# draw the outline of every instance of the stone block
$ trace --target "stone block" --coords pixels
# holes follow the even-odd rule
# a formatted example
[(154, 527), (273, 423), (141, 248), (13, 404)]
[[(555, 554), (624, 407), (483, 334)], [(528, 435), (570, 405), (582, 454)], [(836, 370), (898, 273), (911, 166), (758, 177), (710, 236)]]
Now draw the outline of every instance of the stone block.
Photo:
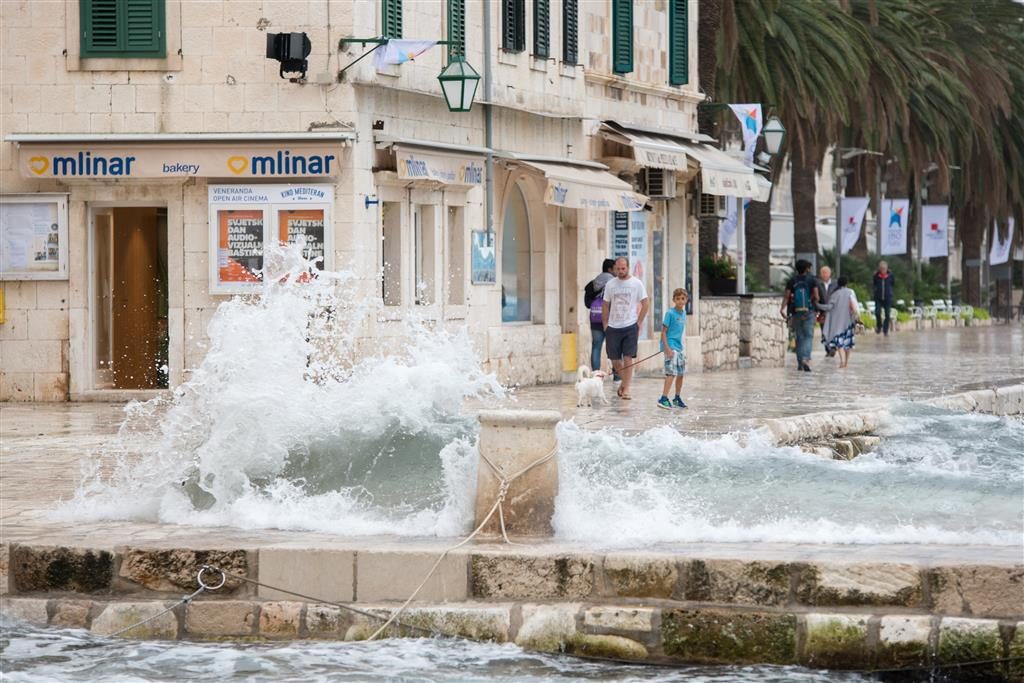
[[(497, 606), (476, 606), (463, 604), (458, 606), (448, 607), (415, 607), (407, 609), (399, 619), (403, 623), (429, 629), (438, 633), (458, 635), (476, 641), (506, 642), (510, 639), (511, 625), (511, 607), (507, 605)], [(424, 634), (412, 632), (408, 634), (418, 636)]]
[(937, 568), (928, 571), (928, 581), (933, 611), (940, 614), (985, 617), (999, 617), (1018, 618), (1024, 614), (1024, 566), (1004, 567), (963, 565), (954, 567)]
[(48, 372), (59, 372), (62, 368), (62, 342), (58, 340), (43, 341), (37, 340), (4, 341), (1, 361), (6, 372), (15, 373)]
[(611, 596), (655, 598), (670, 599), (676, 591), (679, 576), (679, 572), (675, 562), (671, 559), (654, 557), (640, 554), (610, 554), (605, 556), (603, 565), (604, 585), (601, 593)]
[(879, 668), (897, 668), (923, 666), (927, 661), (932, 622), (932, 618), (928, 616), (883, 616), (880, 621), (880, 637), (876, 650)]
[(17, 598), (5, 598), (0, 601), (0, 613), (6, 618), (13, 619), (34, 626), (45, 627), (48, 623), (47, 599)]
[(327, 604), (309, 604), (306, 609), (304, 619), (304, 629), (305, 635), (311, 638), (323, 638), (338, 639), (342, 636), (341, 627), (346, 622), (343, 618), (343, 610), (338, 606)]
[[(355, 552), (349, 551), (333, 551), (323, 550), (264, 548), (259, 551), (259, 579), (261, 583), (335, 602), (348, 602), (353, 601)], [(297, 599), (293, 595), (261, 586), (257, 590), (261, 599)]]
[[(356, 559), (356, 584), (355, 599), (361, 602), (366, 602), (408, 599), (426, 576), (437, 559), (436, 553), (358, 552)], [(414, 599), (421, 601), (461, 601), (467, 598), (467, 581), (468, 559), (467, 555), (449, 554), (441, 563)]]
[(789, 614), (726, 611), (722, 610), (679, 610), (665, 610), (662, 615), (662, 641), (665, 654), (683, 661), (694, 663), (733, 664), (747, 663), (791, 665), (796, 662), (796, 616)]
[(9, 577), (10, 555), (10, 547), (7, 543), (0, 546), (0, 595), (7, 595), (9, 592)]
[(583, 624), (590, 629), (618, 632), (629, 631), (648, 633), (653, 630), (655, 612), (654, 608), (640, 607), (621, 607), (601, 606), (587, 609), (584, 613)]
[(15, 591), (20, 593), (36, 591), (69, 591), (87, 593), (110, 589), (113, 576), (114, 556), (109, 552), (57, 547), (15, 546), (11, 550), (10, 572), (13, 579)]
[(68, 392), (68, 374), (61, 372), (53, 372), (49, 373), (33, 373), (33, 400), (37, 402), (61, 402), (67, 400)]
[(1024, 413), (1024, 385), (1014, 385), (1016, 386), (1002, 387), (995, 389), (994, 413), (1001, 415), (1019, 415)]
[(577, 633), (569, 638), (565, 645), (565, 651), (578, 656), (599, 658), (603, 659), (644, 661), (649, 655), (647, 648), (641, 643), (623, 636)]
[(472, 597), (487, 599), (549, 599), (576, 600), (588, 597), (592, 594), (594, 585), (594, 560), (587, 556), (537, 556), (478, 553), (472, 556), (470, 582)]
[(50, 624), (55, 627), (88, 629), (90, 625), (90, 613), (93, 603), (89, 601), (71, 600), (55, 600), (54, 611)]
[(172, 640), (178, 638), (179, 624), (174, 612), (167, 612), (159, 617), (155, 616), (175, 603), (145, 602), (129, 603), (109, 603), (100, 614), (93, 619), (91, 631), (99, 635), (111, 635), (148, 619), (157, 617), (142, 625), (134, 627), (122, 634), (124, 638), (145, 639), (161, 639)]
[(1003, 657), (1003, 646), (998, 621), (993, 620), (944, 617), (940, 622), (937, 656), (937, 663), (942, 664), (997, 659)]
[(528, 649), (551, 652), (560, 652), (571, 638), (577, 634), (576, 621), (581, 606), (576, 603), (546, 605), (526, 604), (522, 605), (522, 622), (515, 639), (516, 644)]
[(185, 612), (185, 632), (191, 637), (203, 639), (214, 639), (226, 637), (242, 637), (255, 635), (258, 619), (258, 607), (249, 601), (219, 600), (203, 600), (190, 603)]
[(864, 615), (838, 614), (807, 614), (802, 617), (804, 623), (805, 633), (804, 645), (801, 662), (813, 668), (845, 669), (862, 667), (867, 659), (867, 641), (868, 617)]
[[(32, 373), (12, 373), (0, 371), (0, 401), (21, 402), (29, 402), (33, 400), (34, 390), (33, 391), (34, 381)], [(7, 353), (4, 349), (0, 354), (0, 362)]]
[(272, 638), (298, 638), (302, 619), (303, 602), (265, 602), (260, 605), (259, 632), (261, 636)]
[(737, 560), (693, 560), (688, 565), (683, 599), (694, 601), (752, 605), (784, 605), (789, 599), (791, 565)]
[(13, 309), (15, 310), (7, 310), (4, 323), (0, 325), (0, 341), (20, 340), (24, 340), (28, 339), (28, 317), (29, 311)]
[[(199, 587), (198, 574), (203, 565), (210, 565), (229, 573), (244, 576), (248, 576), (248, 558), (245, 550), (195, 550), (185, 549), (155, 550), (135, 548), (126, 548), (122, 555), (119, 576), (148, 589), (158, 591), (194, 591)], [(224, 586), (210, 595), (222, 596), (234, 592), (245, 583), (239, 579), (227, 577)], [(204, 573), (203, 580), (209, 585), (215, 585), (220, 582), (221, 576), (217, 571), (209, 570)]]
[(797, 599), (801, 604), (821, 606), (863, 605), (914, 607), (922, 605), (922, 592), (919, 569), (915, 566), (907, 564), (815, 564), (802, 568), (797, 587)]

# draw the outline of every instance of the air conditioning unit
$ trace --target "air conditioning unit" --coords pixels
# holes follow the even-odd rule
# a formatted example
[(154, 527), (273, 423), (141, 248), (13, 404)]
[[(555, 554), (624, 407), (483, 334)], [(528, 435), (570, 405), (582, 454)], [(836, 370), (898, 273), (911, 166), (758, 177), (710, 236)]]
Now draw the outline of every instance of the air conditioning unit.
[(666, 200), (676, 197), (676, 179), (674, 171), (657, 168), (643, 168), (640, 175), (640, 192), (653, 200)]
[(698, 217), (705, 218), (725, 218), (727, 214), (727, 208), (726, 201), (728, 197), (704, 193), (699, 194)]

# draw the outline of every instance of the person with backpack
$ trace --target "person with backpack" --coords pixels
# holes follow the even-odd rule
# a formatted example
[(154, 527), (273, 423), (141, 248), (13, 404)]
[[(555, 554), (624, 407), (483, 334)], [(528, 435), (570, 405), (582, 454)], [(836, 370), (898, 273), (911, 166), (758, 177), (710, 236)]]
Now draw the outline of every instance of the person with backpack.
[(605, 335), (602, 318), (604, 286), (613, 278), (614, 259), (604, 259), (602, 266), (602, 272), (586, 285), (584, 289), (584, 302), (589, 311), (589, 316), (592, 341), (591, 366), (592, 371), (600, 371), (602, 351)]
[(819, 298), (818, 280), (811, 274), (812, 263), (802, 259), (796, 262), (797, 274), (787, 282), (785, 297), (779, 313), (793, 326), (796, 339), (797, 370), (811, 372), (810, 362)]

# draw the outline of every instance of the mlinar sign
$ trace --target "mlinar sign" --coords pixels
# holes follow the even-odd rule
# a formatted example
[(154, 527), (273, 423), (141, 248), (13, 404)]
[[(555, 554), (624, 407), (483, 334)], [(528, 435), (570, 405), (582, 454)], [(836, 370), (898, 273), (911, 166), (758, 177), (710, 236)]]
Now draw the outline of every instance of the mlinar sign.
[(327, 177), (335, 175), (339, 169), (337, 147), (321, 143), (302, 142), (281, 144), (254, 143), (216, 144), (117, 144), (76, 146), (24, 143), (19, 147), (19, 167), (24, 178), (90, 179), (164, 178), (173, 177), (260, 178), (286, 178)]

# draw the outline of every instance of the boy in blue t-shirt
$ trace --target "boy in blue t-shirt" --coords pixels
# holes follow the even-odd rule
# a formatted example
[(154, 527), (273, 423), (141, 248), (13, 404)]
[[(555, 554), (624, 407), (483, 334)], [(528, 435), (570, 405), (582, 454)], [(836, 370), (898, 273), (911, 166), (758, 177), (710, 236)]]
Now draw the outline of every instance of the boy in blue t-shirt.
[[(661, 339), (661, 349), (664, 354), (664, 364), (665, 378), (662, 395), (658, 401), (658, 406), (669, 410), (674, 406), (680, 408), (687, 407), (680, 397), (680, 393), (685, 373), (685, 359), (683, 341), (686, 319), (685, 307), (688, 299), (688, 293), (683, 288), (676, 288), (673, 293), (673, 308), (666, 311), (664, 318)], [(668, 394), (672, 384), (675, 377), (675, 397), (671, 402), (668, 398)]]

